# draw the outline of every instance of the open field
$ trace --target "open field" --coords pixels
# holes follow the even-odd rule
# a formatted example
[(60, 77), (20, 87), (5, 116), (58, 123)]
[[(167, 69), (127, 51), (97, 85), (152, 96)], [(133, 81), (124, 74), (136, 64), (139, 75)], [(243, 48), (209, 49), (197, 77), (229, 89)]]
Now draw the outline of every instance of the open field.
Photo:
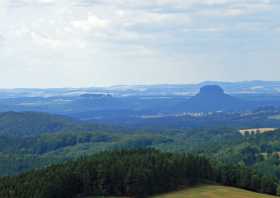
[[(268, 195), (252, 192), (237, 188), (229, 187), (214, 185), (201, 185), (203, 186), (199, 186), (182, 190), (161, 195), (159, 195), (151, 197), (152, 198), (278, 198), (275, 196)], [(97, 197), (100, 198), (121, 198), (119, 197)], [(86, 197), (89, 198), (95, 198), (93, 197)], [(126, 197), (121, 197), (124, 198)]]
[(210, 185), (204, 185), (206, 186), (201, 186), (175, 192), (162, 195), (155, 196), (152, 198), (276, 198), (276, 196), (273, 196), (261, 194), (244, 190), (236, 188), (220, 186)]
[(280, 120), (280, 115), (273, 115), (275, 116), (271, 116), (268, 118), (276, 120)]
[(247, 132), (250, 134), (263, 133), (272, 132), (278, 129), (276, 128), (253, 128), (249, 129), (243, 129), (238, 131), (243, 135), (245, 135), (246, 131)]
[(82, 197), (85, 198), (131, 198), (129, 197), (125, 197), (121, 196), (123, 197), (117, 196), (91, 196), (89, 197)]

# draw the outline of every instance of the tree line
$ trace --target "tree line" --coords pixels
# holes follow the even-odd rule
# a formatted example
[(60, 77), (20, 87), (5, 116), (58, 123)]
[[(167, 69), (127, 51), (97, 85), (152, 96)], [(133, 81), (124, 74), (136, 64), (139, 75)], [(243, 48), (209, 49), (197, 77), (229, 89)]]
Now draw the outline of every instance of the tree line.
[(239, 187), (259, 192), (273, 194), (277, 194), (277, 184), (273, 178), (266, 177), (257, 174), (254, 170), (240, 166), (230, 166), (212, 163), (205, 157), (198, 155), (182, 154), (166, 153), (151, 149), (139, 149), (137, 150), (127, 150), (107, 151), (60, 165), (53, 166), (40, 170), (34, 170), (17, 176), (0, 178), (0, 197), (7, 198), (71, 198), (91, 196), (124, 196), (141, 198), (174, 190), (181, 186), (191, 186), (199, 182), (206, 181), (216, 182), (227, 185)]

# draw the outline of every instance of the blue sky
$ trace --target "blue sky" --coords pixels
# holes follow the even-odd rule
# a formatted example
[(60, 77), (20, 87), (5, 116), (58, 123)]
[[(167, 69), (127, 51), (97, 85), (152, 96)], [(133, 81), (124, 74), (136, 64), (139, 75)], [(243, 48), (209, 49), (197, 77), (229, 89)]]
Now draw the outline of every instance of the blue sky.
[(274, 0), (120, 0), (0, 0), (0, 88), (27, 87), (76, 87), (124, 84), (192, 83), (208, 80), (232, 81), (255, 80), (279, 80), (280, 66), (280, 0)]

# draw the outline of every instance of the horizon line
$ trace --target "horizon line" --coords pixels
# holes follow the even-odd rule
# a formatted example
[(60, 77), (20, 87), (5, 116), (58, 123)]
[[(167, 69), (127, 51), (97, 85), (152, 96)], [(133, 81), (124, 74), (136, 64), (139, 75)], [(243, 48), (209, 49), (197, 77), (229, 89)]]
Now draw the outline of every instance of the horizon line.
[(271, 80), (273, 81), (265, 80), (248, 80), (232, 81), (207, 80), (203, 81), (186, 83), (147, 83), (127, 84), (123, 84), (107, 85), (87, 86), (76, 87), (72, 86), (58, 87), (17, 87), (5, 88), (0, 87), (0, 89), (1, 91), (6, 90), (28, 90), (33, 89), (37, 90), (56, 89), (81, 89), (100, 88), (110, 88), (123, 87), (127, 87), (132, 86), (130, 87), (145, 86), (174, 86), (179, 85), (177, 86), (184, 85), (194, 85), (209, 84), (213, 83), (213, 85), (216, 84), (223, 83), (227, 84), (246, 83), (258, 82), (261, 83), (280, 83), (280, 80)]

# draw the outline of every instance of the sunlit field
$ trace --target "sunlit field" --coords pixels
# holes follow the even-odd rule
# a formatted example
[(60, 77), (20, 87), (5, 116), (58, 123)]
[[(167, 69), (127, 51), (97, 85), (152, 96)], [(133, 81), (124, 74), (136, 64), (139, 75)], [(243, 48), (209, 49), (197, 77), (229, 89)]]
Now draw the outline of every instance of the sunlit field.
[(210, 185), (205, 185), (207, 186), (203, 186), (191, 188), (185, 190), (181, 190), (176, 192), (169, 193), (162, 195), (155, 196), (152, 198), (226, 198), (276, 198), (276, 196), (273, 196), (261, 194), (244, 190), (236, 188), (220, 186)]

